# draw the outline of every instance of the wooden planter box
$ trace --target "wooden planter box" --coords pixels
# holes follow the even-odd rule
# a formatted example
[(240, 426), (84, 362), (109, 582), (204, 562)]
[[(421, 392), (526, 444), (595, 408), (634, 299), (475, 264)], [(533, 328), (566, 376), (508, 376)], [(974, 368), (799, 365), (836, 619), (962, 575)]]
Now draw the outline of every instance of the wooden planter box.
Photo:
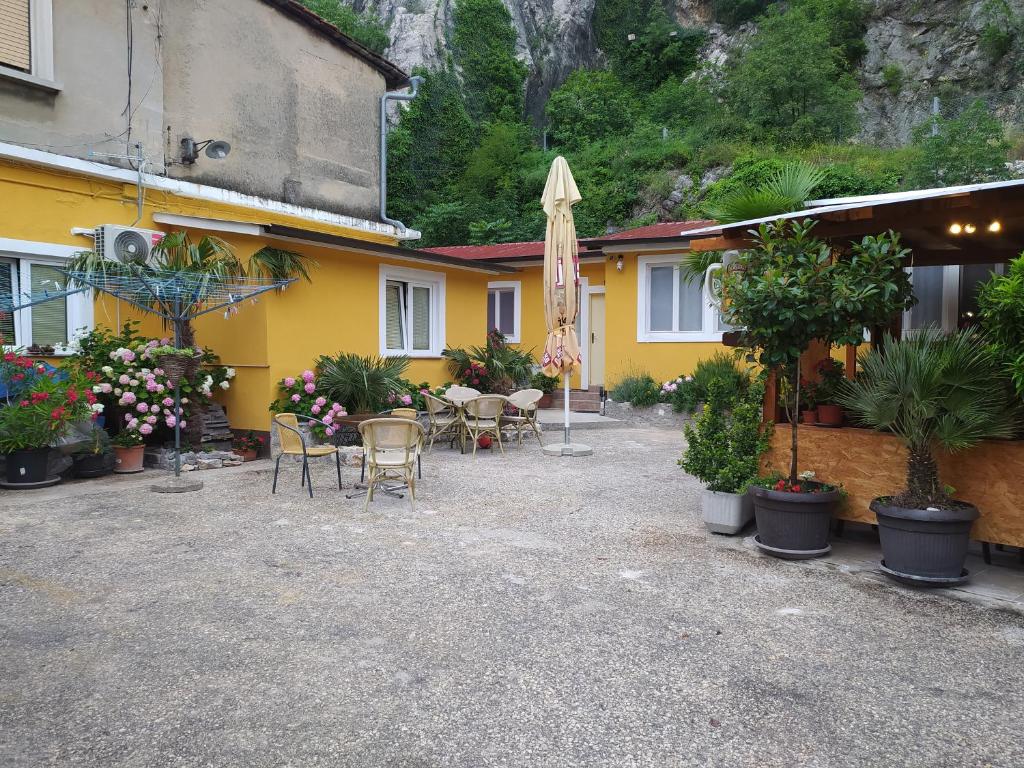
[[(891, 435), (855, 428), (838, 429), (800, 425), (799, 430), (799, 470), (813, 470), (818, 480), (842, 484), (848, 495), (835, 515), (840, 519), (875, 524), (877, 519), (867, 506), (874, 497), (891, 494), (905, 487), (906, 452), (901, 442)], [(1024, 547), (1024, 441), (986, 441), (973, 449), (956, 454), (939, 452), (937, 456), (941, 481), (955, 488), (955, 496), (977, 506), (981, 515), (974, 525), (970, 536), (975, 540)], [(776, 425), (771, 447), (763, 462), (767, 470), (787, 474), (789, 465), (790, 426)]]

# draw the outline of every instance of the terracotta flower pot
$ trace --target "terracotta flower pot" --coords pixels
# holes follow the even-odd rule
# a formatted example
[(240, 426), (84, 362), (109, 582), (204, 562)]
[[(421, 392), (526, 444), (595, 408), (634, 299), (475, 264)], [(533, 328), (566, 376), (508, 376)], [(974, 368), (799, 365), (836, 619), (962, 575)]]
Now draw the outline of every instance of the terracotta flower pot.
[(134, 446), (114, 446), (115, 460), (115, 464), (114, 473), (125, 474), (142, 472), (145, 446), (143, 445), (136, 445)]
[(816, 424), (818, 420), (817, 409), (806, 409), (801, 412), (801, 423), (811, 425)]
[(842, 426), (844, 413), (840, 405), (829, 404), (821, 404), (817, 406), (817, 422), (822, 425), (835, 427)]
[(233, 453), (241, 457), (245, 463), (256, 460), (258, 456), (258, 452), (254, 449), (244, 450), (234, 448)]

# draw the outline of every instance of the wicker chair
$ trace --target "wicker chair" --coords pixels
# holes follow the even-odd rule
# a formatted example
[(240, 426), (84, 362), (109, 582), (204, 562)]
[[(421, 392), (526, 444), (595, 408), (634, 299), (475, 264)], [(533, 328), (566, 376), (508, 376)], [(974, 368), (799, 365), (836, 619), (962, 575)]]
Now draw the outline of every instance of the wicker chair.
[(415, 512), (416, 463), (424, 442), (425, 432), (422, 426), (417, 422), (406, 419), (388, 417), (365, 420), (359, 424), (359, 431), (362, 436), (368, 471), (367, 490), (364, 511), (373, 498), (374, 490), (388, 480), (400, 480), (408, 489), (412, 508)]
[(440, 399), (430, 394), (424, 394), (429, 425), (427, 436), (429, 440), (427, 452), (431, 451), (434, 441), (439, 437), (450, 434), (452, 440), (462, 440), (463, 436), (461, 419), (451, 404)]
[(501, 427), (504, 407), (507, 401), (505, 397), (500, 395), (482, 395), (466, 402), (463, 409), (463, 421), (469, 437), (473, 442), (473, 453), (475, 457), (479, 438), (485, 435), (489, 435), (496, 439), (502, 454), (504, 453), (501, 436)]
[(276, 493), (276, 489), (281, 459), (285, 455), (302, 456), (302, 474), (301, 485), (306, 486), (307, 479), (309, 496), (313, 497), (311, 478), (307, 459), (335, 455), (339, 489), (342, 488), (340, 466), (340, 452), (336, 446), (319, 445), (307, 446), (303, 435), (298, 427), (299, 419), (309, 422), (324, 423), (310, 417), (299, 416), (292, 413), (281, 413), (274, 416), (274, 423), (277, 428), (279, 440), (282, 450), (276, 461), (272, 490), (272, 494)]
[(531, 428), (537, 437), (538, 441), (542, 443), (541, 431), (537, 422), (538, 404), (544, 393), (538, 389), (526, 389), (515, 392), (508, 396), (507, 401), (519, 411), (514, 415), (504, 415), (502, 419), (503, 425), (516, 428), (518, 444), (521, 448), (524, 428)]

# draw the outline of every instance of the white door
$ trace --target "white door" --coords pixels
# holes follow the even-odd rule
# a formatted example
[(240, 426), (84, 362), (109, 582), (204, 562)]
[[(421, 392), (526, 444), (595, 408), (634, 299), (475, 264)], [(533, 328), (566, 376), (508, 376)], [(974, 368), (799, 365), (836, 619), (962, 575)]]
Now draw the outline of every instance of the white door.
[(605, 349), (605, 295), (601, 293), (591, 293), (589, 311), (590, 319), (589, 360), (588, 383), (590, 387), (604, 385)]

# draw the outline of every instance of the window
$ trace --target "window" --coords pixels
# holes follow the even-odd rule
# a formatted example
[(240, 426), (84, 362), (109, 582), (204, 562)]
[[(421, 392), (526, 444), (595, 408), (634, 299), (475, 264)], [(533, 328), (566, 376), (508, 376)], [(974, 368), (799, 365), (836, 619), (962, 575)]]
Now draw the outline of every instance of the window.
[(640, 257), (638, 273), (638, 342), (720, 341), (723, 330), (727, 329), (711, 300), (708, 287), (700, 285), (697, 280), (687, 281), (679, 269), (680, 255)]
[[(84, 292), (46, 301), (0, 316), (0, 332), (7, 347), (53, 347), (56, 354), (70, 354), (73, 340), (93, 327), (93, 308), (90, 293)], [(13, 305), (27, 303), (29, 297), (36, 297), (48, 293), (59, 293), (65, 289), (67, 279), (60, 269), (66, 259), (79, 249), (73, 247), (29, 241), (8, 240), (0, 238), (0, 295), (10, 298)]]
[(487, 328), (488, 332), (496, 328), (504, 335), (509, 343), (520, 343), (521, 301), (521, 281), (496, 281), (488, 283)]
[(51, 83), (54, 79), (52, 5), (52, 0), (0, 0), (0, 74), (17, 79), (40, 83)]
[(381, 315), (380, 319), (381, 355), (406, 355), (414, 357), (439, 357), (444, 346), (444, 274), (386, 266), (382, 266), (380, 276), (381, 293), (380, 298)]
[(1002, 264), (978, 264), (980, 265), (916, 266), (908, 269), (917, 303), (903, 315), (903, 328), (906, 335), (928, 327), (935, 327), (947, 332), (974, 324), (977, 313), (977, 293), (979, 285), (987, 281), (993, 272), (1002, 273), (1004, 268)]

